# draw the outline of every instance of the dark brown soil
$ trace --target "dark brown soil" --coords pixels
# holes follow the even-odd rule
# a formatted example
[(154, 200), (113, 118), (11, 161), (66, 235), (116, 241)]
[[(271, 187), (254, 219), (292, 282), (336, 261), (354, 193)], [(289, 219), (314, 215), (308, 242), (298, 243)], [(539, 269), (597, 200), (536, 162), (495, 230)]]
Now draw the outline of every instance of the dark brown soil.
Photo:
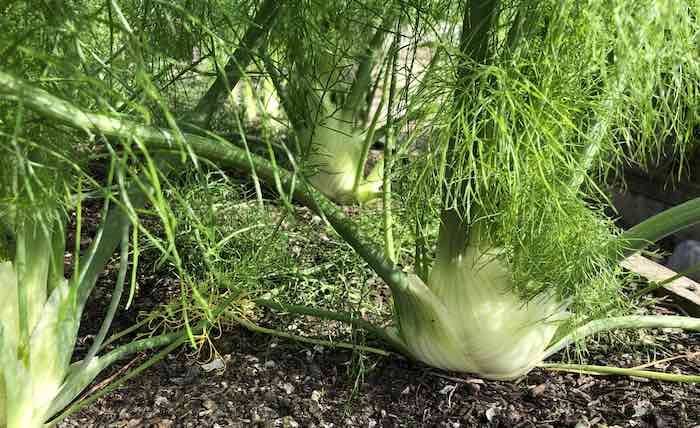
[[(353, 352), (308, 347), (237, 329), (223, 333), (215, 343), (226, 369), (205, 371), (200, 363), (184, 349), (170, 356), (117, 390), (59, 424), (60, 428), (77, 427), (330, 427), (421, 427), (425, 426), (454, 427), (490, 426), (495, 427), (578, 427), (601, 426), (644, 427), (700, 427), (700, 386), (554, 372), (536, 369), (518, 382), (484, 381), (463, 375), (441, 372), (394, 358), (363, 357), (364, 378), (352, 373)], [(673, 355), (696, 354), (688, 358), (675, 361), (669, 371), (700, 372), (700, 336), (673, 332), (661, 332), (675, 349)], [(642, 353), (608, 351), (591, 349), (589, 362), (631, 367), (641, 363)]]
[[(613, 427), (700, 427), (700, 385), (556, 372), (537, 369), (517, 382), (485, 381), (461, 374), (442, 372), (400, 359), (361, 355), (347, 351), (302, 345), (234, 327), (221, 333), (214, 345), (225, 363), (225, 368), (205, 371), (202, 359), (188, 353), (192, 349), (184, 348), (57, 425), (61, 428), (76, 427), (371, 427)], [(656, 344), (620, 345), (607, 340), (591, 345), (585, 361), (589, 363), (631, 367), (672, 355), (685, 357), (652, 369), (691, 374), (700, 374), (700, 334), (687, 334), (675, 331), (654, 331), (643, 337)], [(99, 282), (83, 317), (77, 353), (90, 346), (90, 335), (97, 331), (109, 298), (113, 274)], [(133, 309), (119, 312), (112, 331), (127, 327), (135, 321), (138, 311), (151, 309), (167, 291), (169, 281), (156, 278), (152, 273), (141, 278), (140, 283), (150, 285), (140, 291)], [(109, 369), (94, 384), (99, 384), (127, 365), (133, 368), (152, 354), (143, 354)]]

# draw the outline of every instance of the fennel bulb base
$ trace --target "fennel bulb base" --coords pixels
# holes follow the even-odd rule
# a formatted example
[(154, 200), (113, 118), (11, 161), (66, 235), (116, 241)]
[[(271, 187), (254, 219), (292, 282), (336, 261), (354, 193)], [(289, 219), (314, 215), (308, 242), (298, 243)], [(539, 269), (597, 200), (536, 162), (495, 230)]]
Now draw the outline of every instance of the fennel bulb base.
[(400, 329), (402, 338), (413, 357), (429, 365), (447, 370), (473, 373), (485, 378), (497, 380), (512, 380), (525, 374), (543, 360), (546, 348), (551, 341), (561, 321), (568, 317), (564, 304), (551, 296), (541, 294), (526, 302), (513, 292), (512, 277), (505, 260), (499, 255), (470, 246), (460, 255), (448, 261), (437, 260), (427, 284), (415, 275), (409, 277), (410, 285), (405, 292), (395, 296)]

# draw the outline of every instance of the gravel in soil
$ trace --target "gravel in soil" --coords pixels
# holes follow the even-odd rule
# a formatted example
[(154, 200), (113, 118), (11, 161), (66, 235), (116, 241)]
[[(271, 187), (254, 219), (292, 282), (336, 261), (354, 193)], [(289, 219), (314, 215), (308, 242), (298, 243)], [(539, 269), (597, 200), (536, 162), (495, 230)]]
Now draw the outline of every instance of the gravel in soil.
[[(365, 357), (363, 377), (352, 374), (353, 353), (349, 351), (305, 347), (236, 329), (225, 332), (215, 343), (222, 357), (204, 365), (186, 354), (186, 349), (170, 356), (108, 395), (60, 423), (58, 427), (249, 427), (467, 427), (478, 426), (501, 427), (569, 427), (610, 426), (633, 427), (700, 427), (700, 388), (695, 385), (553, 372), (536, 369), (518, 382), (494, 382), (434, 370), (397, 359)], [(700, 353), (700, 339), (682, 334), (685, 341), (683, 353)], [(699, 372), (700, 360), (688, 358), (679, 368), (686, 372)], [(622, 364), (630, 355), (621, 353), (607, 362)]]
[[(354, 354), (349, 351), (302, 345), (232, 327), (213, 342), (220, 358), (203, 362), (183, 348), (80, 411), (59, 423), (58, 427), (261, 427), (558, 427), (681, 427), (700, 428), (700, 386), (617, 377), (605, 377), (549, 371), (537, 369), (516, 382), (485, 381), (465, 375), (439, 371), (399, 359)], [(669, 355), (688, 356), (651, 369), (700, 374), (700, 335), (668, 330), (658, 330), (641, 337), (657, 343), (657, 348), (641, 344), (618, 346), (602, 341), (589, 347), (586, 363), (630, 367)], [(114, 281), (112, 272), (100, 280), (83, 316), (77, 348), (78, 354), (88, 347), (103, 315)], [(113, 332), (127, 327), (135, 321), (137, 312), (154, 307), (169, 291), (151, 273), (140, 282), (159, 285), (142, 289), (131, 310), (119, 312), (113, 326)], [(113, 366), (94, 382), (97, 387), (126, 366), (135, 367), (151, 354), (142, 354)], [(96, 225), (88, 224), (86, 229), (94, 229)]]

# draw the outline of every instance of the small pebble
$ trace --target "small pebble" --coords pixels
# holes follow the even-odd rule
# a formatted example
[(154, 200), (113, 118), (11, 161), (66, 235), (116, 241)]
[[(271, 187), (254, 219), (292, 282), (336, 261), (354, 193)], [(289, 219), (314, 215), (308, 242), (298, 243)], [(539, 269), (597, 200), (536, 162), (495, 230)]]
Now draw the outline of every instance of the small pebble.
[(160, 396), (156, 396), (154, 402), (156, 406), (160, 407), (165, 406), (167, 405), (169, 401), (166, 397)]
[(544, 393), (546, 389), (546, 385), (544, 384), (540, 384), (533, 387), (529, 391), (531, 396), (536, 398)]
[(216, 409), (217, 405), (214, 401), (210, 399), (206, 399), (205, 401), (204, 399), (203, 406), (208, 410), (212, 410)]

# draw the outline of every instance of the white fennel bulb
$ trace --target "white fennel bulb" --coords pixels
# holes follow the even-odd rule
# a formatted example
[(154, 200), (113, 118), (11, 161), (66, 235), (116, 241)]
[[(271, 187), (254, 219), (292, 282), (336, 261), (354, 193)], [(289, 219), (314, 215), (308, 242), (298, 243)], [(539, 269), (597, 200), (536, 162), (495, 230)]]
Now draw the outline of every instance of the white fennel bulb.
[(512, 277), (505, 259), (497, 250), (485, 250), (477, 245), (471, 245), (459, 255), (448, 260), (437, 259), (426, 286), (415, 274), (410, 276), (409, 293), (401, 293), (395, 297), (399, 312), (399, 325), (403, 340), (412, 355), (427, 364), (448, 370), (474, 373), (486, 378), (505, 380), (514, 379), (528, 372), (544, 358), (545, 349), (551, 341), (561, 321), (567, 318), (565, 304), (551, 296), (542, 293), (526, 302), (512, 291)]
[(346, 204), (369, 201), (379, 195), (382, 183), (381, 178), (381, 167), (374, 169), (366, 179), (359, 177), (360, 182), (355, 192), (354, 187), (360, 162), (364, 162), (363, 155), (363, 142), (366, 135), (357, 132), (352, 125), (350, 119), (344, 119), (341, 113), (327, 118), (316, 127), (312, 140), (311, 150), (308, 162), (314, 173), (308, 177), (312, 184), (325, 195), (338, 203)]
[[(19, 329), (19, 316), (18, 287), (24, 287), (29, 290), (46, 287), (47, 282), (46, 273), (38, 259), (34, 265), (29, 267), (29, 274), (23, 283), (18, 283), (15, 268), (11, 262), (0, 263), (0, 296), (4, 303), (0, 307), (0, 393), (0, 427), (15, 428), (41, 427), (50, 415), (46, 413), (60, 389), (67, 373), (77, 324), (74, 307), (74, 298), (65, 279), (55, 284), (47, 300), (37, 300), (34, 295), (29, 307), (35, 306), (39, 308), (34, 319), (29, 319), (29, 343), (20, 344)], [(37, 267), (44, 272), (35, 275)]]

